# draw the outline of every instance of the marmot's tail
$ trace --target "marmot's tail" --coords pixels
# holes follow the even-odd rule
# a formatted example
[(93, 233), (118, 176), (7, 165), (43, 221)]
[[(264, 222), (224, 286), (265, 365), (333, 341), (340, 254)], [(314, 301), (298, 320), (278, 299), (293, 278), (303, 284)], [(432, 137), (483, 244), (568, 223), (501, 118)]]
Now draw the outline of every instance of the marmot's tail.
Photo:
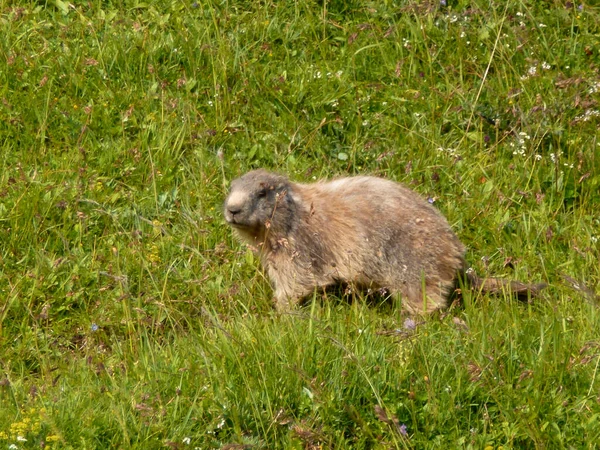
[(479, 278), (471, 268), (465, 271), (464, 276), (471, 289), (476, 290), (482, 293), (487, 293), (497, 295), (505, 293), (515, 295), (521, 300), (526, 301), (537, 296), (541, 290), (548, 286), (546, 283), (529, 284), (518, 281), (514, 281), (497, 278)]

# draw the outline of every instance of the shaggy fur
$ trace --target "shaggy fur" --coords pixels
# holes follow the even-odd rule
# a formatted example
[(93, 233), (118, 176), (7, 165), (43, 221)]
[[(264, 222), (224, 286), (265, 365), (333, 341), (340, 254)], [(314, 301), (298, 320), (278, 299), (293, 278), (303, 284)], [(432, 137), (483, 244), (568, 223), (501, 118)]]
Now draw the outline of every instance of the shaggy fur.
[[(364, 289), (387, 289), (393, 294), (400, 294), (405, 308), (412, 312), (429, 312), (448, 306), (448, 298), (455, 285), (457, 274), (465, 272), (465, 248), (451, 229), (445, 218), (431, 205), (413, 191), (398, 183), (376, 177), (360, 176), (310, 184), (295, 183), (280, 175), (257, 169), (233, 181), (224, 209), (225, 219), (236, 231), (240, 238), (258, 249), (262, 262), (274, 287), (276, 307), (281, 311), (287, 310), (300, 299), (314, 292), (315, 288), (322, 288), (342, 282)], [(496, 279), (494, 286), (500, 289), (510, 284)], [(485, 289), (485, 283), (473, 276), (476, 287)]]

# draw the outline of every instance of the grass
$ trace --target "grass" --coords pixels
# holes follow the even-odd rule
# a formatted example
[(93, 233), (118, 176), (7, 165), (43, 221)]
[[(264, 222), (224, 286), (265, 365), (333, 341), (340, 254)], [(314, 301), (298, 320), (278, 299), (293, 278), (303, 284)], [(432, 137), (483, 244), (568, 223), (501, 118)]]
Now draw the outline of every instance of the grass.
[[(261, 2), (239, 1), (65, 2), (0, 2), (0, 303), (0, 448), (230, 448), (466, 448), (596, 448), (600, 439), (600, 314), (598, 307), (600, 217), (599, 58), (600, 9), (590, 2), (512, 1)], [(254, 167), (268, 167), (304, 181), (330, 176), (368, 173), (400, 180), (434, 201), (469, 248), (467, 258), (479, 274), (550, 283), (550, 287), (532, 305), (466, 293), (464, 305), (411, 325), (396, 305), (318, 298), (288, 315), (277, 316), (270, 307), (271, 290), (253, 255), (234, 240), (220, 213), (229, 180)]]

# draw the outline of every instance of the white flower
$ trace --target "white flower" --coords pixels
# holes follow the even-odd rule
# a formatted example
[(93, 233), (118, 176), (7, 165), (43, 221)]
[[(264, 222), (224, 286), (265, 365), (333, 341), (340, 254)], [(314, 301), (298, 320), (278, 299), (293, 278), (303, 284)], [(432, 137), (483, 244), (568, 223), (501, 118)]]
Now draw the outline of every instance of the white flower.
[(183, 444), (188, 445), (191, 443), (191, 438), (189, 437), (184, 437), (182, 441)]
[(27, 439), (25, 437), (18, 435), (20, 436), (17, 436), (16, 440), (20, 442), (27, 442)]
[(549, 70), (551, 68), (550, 64), (549, 64), (545, 61), (543, 62), (542, 63), (542, 69), (547, 70)]
[(600, 111), (588, 109), (589, 110), (586, 110), (584, 114), (575, 117), (575, 121), (577, 122), (581, 121), (586, 122), (590, 120), (591, 118), (600, 116)]

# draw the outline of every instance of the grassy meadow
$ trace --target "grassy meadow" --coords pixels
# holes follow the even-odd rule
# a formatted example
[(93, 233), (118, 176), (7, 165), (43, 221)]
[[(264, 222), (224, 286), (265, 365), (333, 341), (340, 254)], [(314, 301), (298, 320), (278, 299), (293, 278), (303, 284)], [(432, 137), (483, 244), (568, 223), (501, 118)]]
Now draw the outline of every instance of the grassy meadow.
[[(593, 1), (533, 0), (439, 0), (157, 1), (0, 1), (0, 293), (0, 449), (441, 449), (595, 449), (600, 441), (600, 10)], [(432, 200), (468, 247), (467, 260), (479, 274), (550, 284), (539, 299), (529, 303), (465, 292), (462, 304), (434, 317), (408, 320), (398, 304), (319, 295), (291, 313), (278, 316), (271, 307), (272, 291), (254, 255), (234, 239), (220, 212), (231, 179), (257, 166), (279, 171), (298, 181), (370, 173), (403, 182)]]

